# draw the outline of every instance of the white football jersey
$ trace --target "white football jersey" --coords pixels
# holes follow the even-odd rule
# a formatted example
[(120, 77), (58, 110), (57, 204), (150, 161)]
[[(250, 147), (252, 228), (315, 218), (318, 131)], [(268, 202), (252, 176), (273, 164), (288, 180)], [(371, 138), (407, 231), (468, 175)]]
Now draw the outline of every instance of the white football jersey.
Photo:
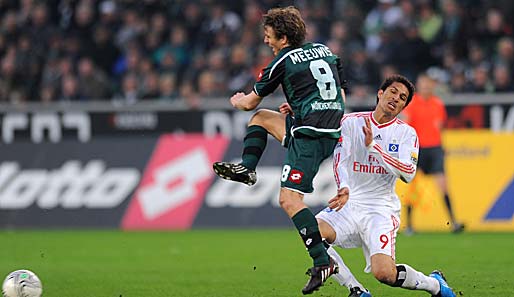
[[(405, 182), (409, 182), (415, 177), (419, 148), (418, 138), (414, 128), (397, 118), (381, 125), (373, 119), (372, 112), (359, 112), (345, 115), (341, 121), (341, 136), (334, 152), (334, 172), (338, 188), (349, 187), (349, 200), (353, 202), (364, 206), (393, 208), (399, 212), (401, 204), (395, 191), (396, 178), (400, 178)], [(365, 118), (369, 118), (373, 134), (373, 141), (369, 147), (365, 147), (363, 127), (365, 123)]]

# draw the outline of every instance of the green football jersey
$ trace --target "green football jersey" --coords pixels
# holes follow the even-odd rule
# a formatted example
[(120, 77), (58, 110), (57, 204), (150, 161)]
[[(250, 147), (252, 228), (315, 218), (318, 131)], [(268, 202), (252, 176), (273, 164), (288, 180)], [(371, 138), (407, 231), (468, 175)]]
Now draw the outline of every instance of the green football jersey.
[(299, 133), (314, 137), (323, 137), (338, 138), (340, 134), (340, 121), (344, 113), (344, 104), (340, 88), (345, 87), (343, 67), (339, 57), (333, 54), (327, 46), (317, 43), (308, 43), (299, 48), (293, 48), (289, 47), (282, 49), (270, 64), (262, 70), (257, 81), (254, 86), (254, 91), (259, 97), (264, 97), (275, 91), (278, 86), (282, 85), (285, 96), (294, 113), (294, 125), (292, 129), (293, 135)]

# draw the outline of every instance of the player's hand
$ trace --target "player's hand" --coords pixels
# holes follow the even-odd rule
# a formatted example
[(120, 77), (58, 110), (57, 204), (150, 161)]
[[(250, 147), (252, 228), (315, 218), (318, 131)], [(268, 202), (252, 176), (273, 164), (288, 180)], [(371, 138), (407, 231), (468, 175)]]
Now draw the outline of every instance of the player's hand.
[(234, 108), (239, 108), (238, 105), (239, 100), (245, 96), (245, 93), (241, 92), (237, 92), (230, 98), (230, 102)]
[(282, 114), (289, 114), (293, 115), (293, 112), (290, 106), (287, 102), (283, 103), (279, 106), (279, 112)]
[(329, 200), (329, 208), (334, 209), (332, 210), (339, 211), (345, 205), (349, 198), (349, 189), (346, 187), (343, 188), (338, 190), (336, 196)]
[(365, 122), (365, 126), (362, 127), (363, 132), (365, 136), (365, 144), (367, 148), (372, 142), (373, 140), (373, 135), (369, 118), (364, 118)]

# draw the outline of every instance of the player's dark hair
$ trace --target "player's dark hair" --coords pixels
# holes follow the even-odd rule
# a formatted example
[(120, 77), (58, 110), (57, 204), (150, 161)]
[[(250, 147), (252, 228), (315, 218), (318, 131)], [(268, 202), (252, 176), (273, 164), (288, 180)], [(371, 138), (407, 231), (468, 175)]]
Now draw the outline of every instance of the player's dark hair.
[[(383, 91), (385, 91), (389, 86), (395, 82), (398, 82), (404, 85), (407, 89), (409, 93), (407, 98), (406, 103), (404, 108), (407, 107), (412, 100), (413, 95), (415, 91), (415, 87), (413, 83), (410, 80), (403, 76), (398, 74), (394, 74), (386, 78), (381, 85), (379, 89)], [(377, 104), (379, 100), (378, 96), (377, 95)]]
[(292, 6), (281, 8), (273, 8), (263, 15), (263, 26), (269, 26), (275, 31), (275, 37), (279, 39), (286, 36), (290, 45), (293, 47), (299, 47), (304, 44), (306, 33), (306, 26), (304, 20), (303, 20), (299, 11), (296, 7)]

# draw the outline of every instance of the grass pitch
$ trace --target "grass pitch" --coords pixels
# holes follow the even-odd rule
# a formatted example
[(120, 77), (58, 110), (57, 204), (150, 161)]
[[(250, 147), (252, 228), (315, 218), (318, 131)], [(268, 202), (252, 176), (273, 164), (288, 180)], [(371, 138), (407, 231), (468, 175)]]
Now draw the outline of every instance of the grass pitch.
[[(260, 230), (198, 230), (182, 232), (61, 231), (0, 231), (0, 277), (4, 277), (11, 271), (22, 268), (33, 270), (42, 279), (45, 297), (115, 297), (224, 296), (301, 296), (301, 289), (308, 279), (304, 272), (311, 263), (295, 230)], [(443, 270), (451, 286), (463, 296), (514, 296), (514, 233), (466, 233), (457, 235), (433, 233), (405, 237), (400, 234), (397, 240), (397, 263), (407, 263), (426, 274), (437, 268)], [(430, 296), (425, 292), (391, 288), (381, 284), (370, 275), (363, 273), (364, 262), (361, 250), (341, 250), (343, 258), (358, 279), (368, 287), (374, 296)], [(312, 296), (348, 296), (348, 290), (329, 279), (326, 285)]]

